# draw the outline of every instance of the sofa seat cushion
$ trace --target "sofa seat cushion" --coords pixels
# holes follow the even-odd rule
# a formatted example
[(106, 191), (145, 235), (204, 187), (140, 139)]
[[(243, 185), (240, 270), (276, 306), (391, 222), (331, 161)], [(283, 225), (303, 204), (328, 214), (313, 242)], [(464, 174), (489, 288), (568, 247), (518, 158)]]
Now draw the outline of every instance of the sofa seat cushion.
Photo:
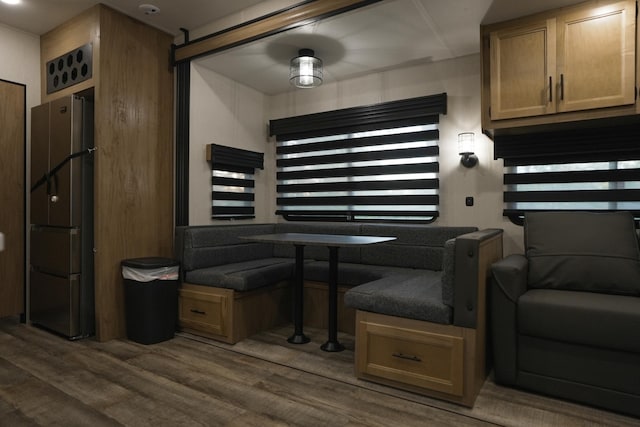
[(382, 278), (353, 288), (345, 293), (345, 304), (356, 309), (388, 315), (427, 321), (444, 324), (451, 324), (452, 318), (452, 309), (442, 302), (441, 272), (431, 271), (416, 271), (416, 274), (392, 274)]
[[(405, 273), (410, 274), (416, 270), (404, 268), (380, 266), (375, 266), (359, 264), (338, 262), (338, 285), (354, 286), (359, 285), (377, 280), (392, 274)], [(304, 271), (304, 279), (307, 280), (329, 283), (329, 271), (330, 269), (328, 261), (310, 261), (305, 264)]]
[(294, 267), (294, 260), (286, 258), (266, 258), (248, 261), (234, 263), (199, 269), (187, 272), (185, 276), (185, 281), (189, 283), (233, 289), (239, 291), (246, 291), (274, 284), (284, 280), (289, 280), (293, 277)]
[(635, 297), (584, 292), (539, 289), (529, 291), (518, 299), (518, 328), (521, 334), (563, 342), (633, 352), (640, 352), (640, 298)]

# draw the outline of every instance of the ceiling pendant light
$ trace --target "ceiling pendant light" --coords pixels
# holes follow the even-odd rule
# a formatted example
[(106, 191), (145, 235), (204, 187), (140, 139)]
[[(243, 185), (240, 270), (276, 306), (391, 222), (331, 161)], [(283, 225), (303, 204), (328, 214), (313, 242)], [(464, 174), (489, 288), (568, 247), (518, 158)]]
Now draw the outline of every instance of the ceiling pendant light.
[(298, 56), (290, 60), (290, 75), (289, 79), (291, 84), (299, 88), (313, 88), (321, 85), (323, 80), (322, 60), (314, 56), (314, 51), (310, 49), (299, 49)]

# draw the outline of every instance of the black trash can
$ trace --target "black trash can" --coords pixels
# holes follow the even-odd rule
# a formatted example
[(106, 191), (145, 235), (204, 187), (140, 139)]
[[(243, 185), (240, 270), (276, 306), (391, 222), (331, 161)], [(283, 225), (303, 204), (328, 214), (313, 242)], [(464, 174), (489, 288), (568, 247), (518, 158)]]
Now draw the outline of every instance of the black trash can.
[(169, 258), (149, 257), (123, 260), (121, 263), (125, 294), (125, 307), (127, 338), (133, 341), (143, 344), (154, 344), (173, 338), (176, 328), (178, 304), (179, 261)]

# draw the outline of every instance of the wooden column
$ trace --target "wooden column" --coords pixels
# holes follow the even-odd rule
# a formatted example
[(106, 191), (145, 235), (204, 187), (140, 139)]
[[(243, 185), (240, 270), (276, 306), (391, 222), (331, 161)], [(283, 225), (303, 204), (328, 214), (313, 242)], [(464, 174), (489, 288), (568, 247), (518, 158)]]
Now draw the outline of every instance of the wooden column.
[(172, 257), (173, 231), (173, 68), (170, 64), (171, 36), (102, 5), (97, 5), (69, 22), (42, 36), (42, 64), (88, 42), (93, 43), (93, 78), (87, 81), (47, 96), (43, 85), (43, 102), (85, 89), (93, 89), (95, 106), (95, 222), (95, 285), (96, 333), (98, 340), (104, 341), (125, 336), (124, 296), (120, 262), (124, 259), (152, 256)]

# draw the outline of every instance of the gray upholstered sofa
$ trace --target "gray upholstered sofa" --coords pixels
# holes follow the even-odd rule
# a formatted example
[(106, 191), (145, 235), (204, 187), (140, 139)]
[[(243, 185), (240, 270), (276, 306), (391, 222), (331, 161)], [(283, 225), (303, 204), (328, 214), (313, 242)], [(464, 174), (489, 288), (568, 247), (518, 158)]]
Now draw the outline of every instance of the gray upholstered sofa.
[[(339, 322), (348, 323), (346, 331), (356, 331), (357, 372), (359, 377), (429, 394), (435, 386), (435, 396), (471, 405), (479, 389), (477, 378), (484, 380), (484, 313), (485, 284), (491, 264), (502, 256), (502, 230), (478, 230), (474, 227), (455, 227), (346, 223), (293, 223), (178, 227), (176, 231), (176, 255), (182, 264), (183, 281), (180, 292), (179, 324), (183, 330), (234, 343), (256, 332), (290, 321), (291, 307), (290, 282), (293, 278), (295, 251), (294, 246), (252, 242), (242, 238), (251, 235), (279, 233), (318, 233), (389, 236), (398, 237), (393, 242), (340, 249), (338, 280), (344, 295), (339, 304), (340, 310), (347, 306), (359, 320), (340, 315)], [(328, 248), (310, 246), (305, 249), (305, 295), (329, 282)], [(357, 342), (375, 342), (386, 341), (382, 346), (390, 350), (387, 368), (379, 370), (378, 352), (371, 354)], [(370, 328), (374, 322), (391, 328), (391, 341)], [(441, 362), (425, 367), (424, 362), (435, 351)], [(305, 311), (312, 311), (317, 304), (306, 304)], [(398, 328), (404, 338), (397, 341)], [(397, 326), (396, 319), (407, 324)], [(415, 359), (405, 367), (409, 358)]]
[(495, 379), (500, 384), (520, 387), (546, 394), (640, 416), (640, 249), (632, 215), (627, 212), (609, 213), (552, 212), (527, 214), (525, 218), (525, 254), (511, 255), (493, 265), (493, 280), (490, 293)]

